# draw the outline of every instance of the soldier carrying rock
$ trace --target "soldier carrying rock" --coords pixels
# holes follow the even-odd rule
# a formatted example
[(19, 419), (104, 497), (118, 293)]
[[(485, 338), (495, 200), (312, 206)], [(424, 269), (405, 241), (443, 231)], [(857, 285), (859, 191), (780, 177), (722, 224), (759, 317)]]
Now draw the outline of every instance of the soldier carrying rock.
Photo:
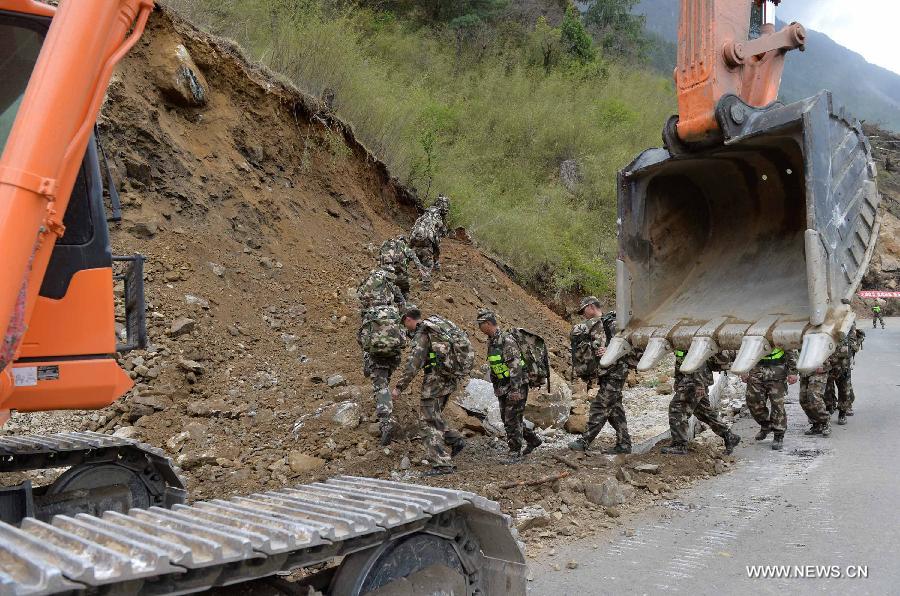
[(605, 347), (608, 339), (603, 325), (601, 304), (595, 296), (588, 296), (581, 301), (579, 311), (586, 321), (574, 326), (571, 334), (573, 355), (573, 369), (578, 368), (578, 376), (588, 381), (598, 377), (598, 391), (590, 406), (587, 428), (581, 437), (569, 443), (569, 449), (585, 452), (607, 422), (616, 430), (617, 442), (611, 453), (630, 453), (632, 447), (625, 413), (622, 403), (623, 392), (629, 368), (637, 365), (636, 354), (627, 355), (608, 368), (599, 367), (599, 360), (605, 352)]
[(728, 365), (728, 357), (723, 354), (714, 355), (694, 373), (684, 373), (679, 370), (686, 354), (683, 350), (675, 350), (675, 380), (674, 385), (675, 393), (669, 405), (669, 421), (672, 440), (670, 445), (661, 449), (662, 453), (681, 455), (687, 454), (687, 444), (690, 438), (688, 434), (690, 417), (694, 415), (700, 421), (708, 425), (712, 431), (724, 440), (726, 454), (731, 454), (740, 441), (740, 437), (736, 434), (721, 420), (717, 411), (713, 409), (709, 400), (708, 387), (713, 383), (713, 370), (724, 370)]
[[(474, 357), (469, 340), (465, 333), (450, 321), (434, 314), (423, 321), (421, 312), (415, 305), (407, 305), (402, 314), (401, 322), (412, 336), (411, 345), (407, 361), (392, 393), (392, 398), (397, 399), (412, 382), (420, 370), (425, 370), (422, 387), (421, 410), (426, 455), (433, 468), (426, 475), (450, 474), (456, 469), (450, 459), (463, 450), (465, 443), (461, 434), (447, 426), (442, 414), (452, 393), (456, 390), (461, 380), (471, 372)], [(445, 443), (451, 450), (449, 456), (444, 448)]]
[[(512, 333), (502, 331), (498, 324), (496, 314), (489, 309), (479, 309), (477, 316), (478, 327), (488, 338), (487, 357), (494, 393), (498, 399), (510, 454), (509, 463), (514, 463), (541, 445), (542, 441), (535, 432), (524, 424), (524, 413), (529, 391), (529, 380), (525, 368), (525, 362), (522, 350)], [(523, 452), (523, 437), (527, 445)]]

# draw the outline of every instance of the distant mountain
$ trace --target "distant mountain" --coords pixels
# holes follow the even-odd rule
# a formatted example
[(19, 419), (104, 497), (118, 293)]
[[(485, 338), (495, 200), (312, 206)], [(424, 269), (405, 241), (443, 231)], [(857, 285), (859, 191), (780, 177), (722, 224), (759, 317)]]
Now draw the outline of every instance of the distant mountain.
[[(782, 99), (789, 102), (809, 97), (824, 89), (832, 91), (837, 102), (845, 106), (859, 118), (894, 131), (900, 131), (900, 75), (881, 67), (869, 63), (860, 55), (837, 43), (823, 33), (809, 30), (806, 52), (791, 52), (787, 59), (781, 90)], [(679, 3), (675, 0), (641, 0), (634, 12), (646, 15), (648, 30), (660, 38), (651, 57), (651, 64), (667, 74), (671, 74), (675, 61), (674, 54), (679, 14)]]

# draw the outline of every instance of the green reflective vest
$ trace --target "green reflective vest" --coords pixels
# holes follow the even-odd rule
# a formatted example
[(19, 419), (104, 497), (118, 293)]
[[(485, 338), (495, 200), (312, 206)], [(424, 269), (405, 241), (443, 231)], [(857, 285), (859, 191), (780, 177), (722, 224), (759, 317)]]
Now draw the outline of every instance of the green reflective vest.
[(872, 310), (873, 310), (873, 312), (877, 314), (881, 312), (881, 307), (879, 306), (874, 306)]
[(780, 348), (775, 348), (770, 354), (762, 358), (762, 360), (769, 361), (773, 361), (780, 360), (784, 358), (785, 354), (784, 350)]

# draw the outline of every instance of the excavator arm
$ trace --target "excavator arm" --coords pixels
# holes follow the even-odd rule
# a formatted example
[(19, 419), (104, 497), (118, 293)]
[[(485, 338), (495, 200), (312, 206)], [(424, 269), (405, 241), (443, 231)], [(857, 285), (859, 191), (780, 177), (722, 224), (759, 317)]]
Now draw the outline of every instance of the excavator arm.
[(774, 3), (751, 0), (682, 0), (676, 78), (679, 112), (664, 128), (665, 148), (647, 150), (620, 172), (618, 190), (617, 312), (619, 333), (600, 362), (606, 367), (637, 347), (644, 352), (638, 368), (646, 371), (674, 349), (688, 351), (680, 370), (691, 373), (720, 350), (739, 350), (732, 371), (746, 372), (775, 347), (801, 350), (798, 368), (805, 374), (820, 367), (855, 321), (849, 303), (867, 268), (878, 234), (879, 222), (876, 172), (870, 146), (858, 122), (836, 104), (828, 91), (788, 106), (776, 101), (786, 52), (805, 45), (805, 29), (796, 23), (776, 33), (774, 25)]

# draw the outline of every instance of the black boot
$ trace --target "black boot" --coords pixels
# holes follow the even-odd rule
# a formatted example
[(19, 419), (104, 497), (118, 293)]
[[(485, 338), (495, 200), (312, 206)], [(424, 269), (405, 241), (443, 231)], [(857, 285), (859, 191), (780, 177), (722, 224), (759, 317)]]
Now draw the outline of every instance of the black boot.
[(465, 446), (465, 441), (461, 439), (452, 445), (451, 446), (451, 452), (450, 454), (451, 458), (455, 457), (464, 450)]
[(814, 423), (804, 434), (808, 436), (817, 435), (822, 433), (822, 429), (820, 424)]
[(760, 430), (755, 436), (755, 440), (757, 441), (761, 441), (766, 439), (770, 431), (769, 429), (763, 427)]
[(580, 437), (568, 443), (568, 447), (570, 450), (582, 452), (586, 452), (588, 448), (588, 443), (582, 438)]
[(526, 446), (522, 452), (522, 456), (526, 456), (544, 443), (539, 437), (536, 441), (528, 441)]
[(773, 441), (771, 446), (772, 450), (779, 451), (783, 449), (783, 434), (776, 433), (773, 438)]
[(725, 449), (724, 453), (727, 455), (731, 455), (733, 453), (734, 449), (741, 441), (741, 437), (735, 433), (729, 431), (728, 435), (724, 439), (725, 445)]
[(631, 444), (627, 443), (618, 443), (610, 449), (605, 451), (605, 453), (610, 454), (629, 454), (632, 452), (632, 448)]
[(384, 447), (390, 445), (393, 440), (395, 430), (395, 426), (392, 420), (387, 420), (380, 423), (381, 436), (380, 437), (380, 445)]
[(847, 418), (848, 414), (846, 411), (842, 410), (839, 413), (837, 424), (840, 425), (846, 425), (847, 423)]

